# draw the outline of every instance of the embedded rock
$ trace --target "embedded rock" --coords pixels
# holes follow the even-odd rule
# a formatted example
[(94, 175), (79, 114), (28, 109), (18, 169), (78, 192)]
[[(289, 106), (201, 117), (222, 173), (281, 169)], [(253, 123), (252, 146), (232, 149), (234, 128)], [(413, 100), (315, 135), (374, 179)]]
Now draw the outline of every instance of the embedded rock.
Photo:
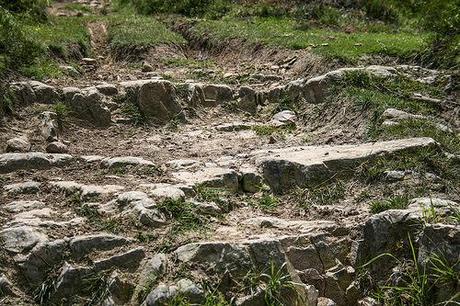
[(297, 118), (296, 114), (293, 111), (285, 110), (275, 114), (270, 122), (270, 124), (276, 127), (288, 125), (295, 125)]
[(6, 185), (3, 188), (7, 193), (12, 194), (30, 194), (39, 193), (41, 184), (39, 182), (31, 181), (27, 181), (29, 182), (18, 183)]
[(10, 153), (0, 154), (0, 173), (7, 173), (19, 170), (44, 169), (48, 169), (52, 167), (56, 167), (68, 165), (73, 159), (72, 155), (62, 154), (48, 154), (36, 152), (31, 152), (27, 153)]
[(23, 137), (17, 137), (15, 138), (10, 139), (5, 143), (7, 144), (6, 151), (7, 152), (29, 152), (31, 149), (31, 145), (27, 138)]
[(80, 258), (91, 252), (95, 250), (108, 250), (128, 244), (130, 241), (129, 239), (119, 236), (107, 234), (95, 234), (93, 235), (87, 235), (74, 237), (69, 244), (72, 256), (76, 258)]
[(430, 138), (412, 138), (389, 141), (351, 145), (325, 146), (313, 146), (295, 147), (265, 151), (257, 151), (253, 153), (257, 163), (262, 170), (264, 178), (267, 183), (275, 192), (282, 193), (296, 186), (303, 187), (328, 178), (342, 170), (348, 170), (362, 162), (370, 160), (378, 156), (394, 154), (402, 154), (409, 151), (414, 151), (427, 148), (436, 148), (436, 142)]
[(116, 168), (128, 166), (141, 166), (154, 167), (155, 165), (154, 163), (148, 160), (138, 157), (127, 156), (125, 157), (118, 157), (106, 158), (101, 161), (101, 166), (107, 168), (111, 169), (112, 168)]
[(253, 89), (249, 87), (245, 86), (244, 86), (239, 89), (238, 96), (238, 107), (242, 110), (247, 112), (251, 114), (255, 114), (257, 111), (258, 102), (257, 98), (257, 92)]
[(176, 91), (172, 83), (167, 81), (156, 81), (152, 80), (141, 85), (137, 97), (137, 104), (141, 113), (145, 115), (146, 117), (163, 124), (168, 122), (173, 119), (183, 119), (184, 116), (176, 95)]
[(49, 143), (46, 148), (46, 152), (49, 153), (68, 153), (69, 150), (67, 145), (59, 141), (55, 141), (50, 143)]
[(196, 186), (199, 186), (215, 188), (221, 188), (228, 189), (233, 191), (237, 191), (239, 186), (238, 175), (236, 171), (230, 169), (220, 168), (205, 168), (194, 172), (176, 172), (172, 174), (175, 179), (184, 183)]
[(110, 125), (111, 121), (111, 114), (109, 109), (105, 106), (104, 99), (103, 95), (95, 88), (89, 88), (77, 93), (73, 95), (70, 106), (77, 116), (92, 123), (97, 126), (102, 127), (106, 127)]
[(0, 237), (3, 243), (3, 247), (10, 252), (19, 253), (30, 250), (39, 243), (47, 240), (47, 236), (36, 229), (28, 226), (22, 226), (18, 227), (11, 227), (0, 231)]

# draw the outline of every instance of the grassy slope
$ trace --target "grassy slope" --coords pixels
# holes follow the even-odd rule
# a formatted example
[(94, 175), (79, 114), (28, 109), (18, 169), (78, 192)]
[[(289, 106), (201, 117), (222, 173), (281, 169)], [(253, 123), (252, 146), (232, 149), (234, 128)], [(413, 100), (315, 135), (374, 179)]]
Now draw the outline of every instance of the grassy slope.
[(111, 47), (115, 49), (123, 49), (133, 47), (146, 47), (155, 46), (161, 44), (180, 44), (185, 43), (185, 39), (177, 33), (171, 31), (162, 23), (152, 17), (142, 16), (131, 14), (118, 14), (106, 18), (109, 25), (109, 39)]
[(313, 52), (332, 58), (340, 59), (346, 62), (353, 62), (365, 55), (372, 55), (376, 54), (394, 56), (402, 58), (408, 57), (428, 47), (431, 40), (431, 34), (423, 33), (416, 35), (412, 33), (363, 32), (347, 33), (318, 27), (305, 30), (297, 29), (297, 24), (295, 20), (288, 18), (253, 18), (249, 19), (229, 18), (218, 20), (200, 20), (194, 28), (195, 33), (199, 35), (207, 35), (217, 41), (223, 41), (232, 38), (240, 38), (252, 43), (260, 43), (272, 46), (279, 46), (294, 49), (300, 49), (312, 47)]

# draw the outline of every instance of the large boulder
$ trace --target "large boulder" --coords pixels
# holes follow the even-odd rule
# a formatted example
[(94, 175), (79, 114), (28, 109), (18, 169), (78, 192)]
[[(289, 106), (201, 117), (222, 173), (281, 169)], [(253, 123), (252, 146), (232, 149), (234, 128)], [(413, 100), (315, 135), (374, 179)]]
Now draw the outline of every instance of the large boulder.
[(71, 108), (77, 116), (92, 123), (97, 126), (104, 127), (109, 126), (111, 122), (111, 114), (109, 109), (105, 105), (104, 100), (104, 96), (95, 88), (89, 88), (74, 94), (70, 103)]
[(238, 94), (238, 107), (242, 110), (247, 112), (251, 114), (255, 114), (257, 112), (258, 100), (258, 95), (256, 91), (250, 87), (246, 86), (243, 86), (239, 89)]
[(173, 119), (183, 119), (184, 117), (181, 107), (177, 98), (174, 85), (170, 82), (161, 80), (162, 81), (151, 81), (144, 84), (139, 88), (137, 103), (142, 114), (155, 121), (163, 124), (168, 122)]

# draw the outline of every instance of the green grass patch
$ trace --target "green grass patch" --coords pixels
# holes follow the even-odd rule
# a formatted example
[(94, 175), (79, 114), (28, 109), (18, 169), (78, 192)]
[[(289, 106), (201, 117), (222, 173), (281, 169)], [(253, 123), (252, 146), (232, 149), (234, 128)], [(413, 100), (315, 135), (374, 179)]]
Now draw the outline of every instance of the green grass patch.
[(393, 126), (382, 127), (375, 130), (375, 138), (384, 139), (406, 138), (415, 137), (429, 137), (435, 140), (446, 150), (452, 153), (460, 154), (460, 136), (452, 132), (442, 130), (442, 129), (430, 120), (411, 119), (402, 121), (400, 124)]
[(261, 197), (251, 199), (250, 203), (251, 205), (264, 211), (274, 211), (281, 203), (280, 199), (277, 197), (273, 195), (267, 193), (263, 193)]
[(346, 186), (344, 182), (340, 181), (332, 181), (330, 182), (326, 182), (310, 188), (299, 189), (294, 192), (295, 197), (300, 206), (304, 208), (308, 208), (314, 205), (328, 205), (335, 204), (346, 196)]
[(21, 73), (28, 77), (32, 77), (36, 79), (41, 80), (47, 78), (57, 78), (63, 76), (63, 72), (60, 68), (57, 62), (47, 57), (37, 59), (34, 63), (28, 66), (21, 68)]
[(177, 234), (192, 231), (204, 230), (209, 222), (207, 217), (199, 213), (196, 208), (194, 204), (183, 200), (173, 200), (169, 199), (162, 202), (158, 205), (158, 209), (162, 211), (172, 219), (173, 223), (171, 229), (171, 234)]
[(86, 27), (86, 19), (75, 17), (61, 17), (49, 19), (49, 22), (31, 25), (26, 26), (26, 30), (30, 35), (35, 37), (37, 41), (44, 45), (47, 50), (53, 55), (61, 57), (65, 59), (76, 58), (89, 54), (90, 48), (90, 37)]
[(403, 209), (407, 208), (409, 204), (409, 200), (408, 196), (395, 196), (385, 200), (380, 200), (374, 201), (370, 203), (370, 209), (371, 213), (375, 214), (391, 209)]
[(353, 170), (356, 178), (366, 183), (373, 183), (381, 181), (385, 176), (387, 171), (397, 170), (398, 171), (411, 170), (422, 175), (426, 173), (433, 173), (440, 177), (444, 192), (454, 194), (460, 192), (460, 164), (453, 159), (448, 158), (439, 148), (431, 147), (416, 150), (418, 151), (407, 152), (393, 156), (380, 157), (376, 159), (363, 163)]
[(128, 51), (134, 48), (146, 48), (164, 44), (182, 44), (186, 42), (182, 36), (168, 29), (163, 23), (152, 17), (127, 14), (120, 14), (118, 15), (113, 15), (108, 18), (109, 28), (108, 26), (109, 40), (111, 48), (118, 51)]
[(294, 125), (287, 125), (278, 127), (270, 125), (256, 125), (251, 127), (252, 130), (259, 136), (273, 136), (271, 135), (278, 134), (283, 135), (287, 133), (289, 133), (296, 129)]
[(235, 38), (242, 39), (250, 43), (259, 43), (271, 46), (293, 49), (301, 49), (312, 47), (313, 52), (327, 57), (341, 60), (347, 62), (354, 62), (366, 55), (384, 55), (407, 58), (416, 54), (428, 47), (432, 40), (431, 34), (425, 33), (395, 33), (377, 32), (373, 33), (359, 32), (347, 34), (343, 32), (326, 29), (314, 28), (303, 31), (298, 28), (298, 24), (294, 19), (286, 18), (253, 18), (249, 19), (229, 18), (224, 18), (220, 20), (201, 20), (195, 25), (194, 30), (198, 35), (207, 35), (215, 41), (220, 42)]
[(85, 5), (78, 3), (68, 3), (63, 7), (67, 10), (79, 12), (86, 13), (92, 13), (92, 12), (91, 8), (86, 5)]

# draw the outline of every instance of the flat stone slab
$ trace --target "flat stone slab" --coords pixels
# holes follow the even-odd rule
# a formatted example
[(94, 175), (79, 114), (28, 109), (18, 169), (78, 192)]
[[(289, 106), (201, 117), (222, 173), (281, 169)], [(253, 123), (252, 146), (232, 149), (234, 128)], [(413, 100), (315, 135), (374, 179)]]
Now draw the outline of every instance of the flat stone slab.
[(124, 157), (118, 157), (106, 158), (101, 161), (101, 165), (106, 168), (115, 168), (127, 166), (143, 166), (154, 167), (155, 165), (152, 161), (146, 160), (139, 157), (128, 156)]
[(0, 173), (6, 173), (13, 172), (19, 170), (46, 169), (53, 167), (64, 166), (68, 164), (74, 160), (73, 156), (66, 154), (47, 154), (39, 152), (31, 152), (27, 153), (10, 153), (0, 154)]
[(344, 170), (351, 169), (360, 163), (378, 156), (401, 153), (436, 146), (436, 142), (430, 138), (411, 138), (398, 140), (352, 145), (326, 146), (311, 146), (293, 147), (282, 149), (257, 151), (252, 153), (258, 165), (262, 171), (265, 180), (270, 187), (276, 192), (282, 193), (295, 186), (304, 187), (319, 180), (328, 178), (335, 173)]
[(237, 172), (231, 169), (215, 167), (211, 167), (209, 168), (204, 168), (200, 170), (195, 172), (191, 172), (185, 171), (172, 173), (172, 176), (179, 181), (194, 186), (202, 186), (212, 188), (219, 188), (228, 189), (233, 191), (237, 191), (239, 186), (239, 180)]

